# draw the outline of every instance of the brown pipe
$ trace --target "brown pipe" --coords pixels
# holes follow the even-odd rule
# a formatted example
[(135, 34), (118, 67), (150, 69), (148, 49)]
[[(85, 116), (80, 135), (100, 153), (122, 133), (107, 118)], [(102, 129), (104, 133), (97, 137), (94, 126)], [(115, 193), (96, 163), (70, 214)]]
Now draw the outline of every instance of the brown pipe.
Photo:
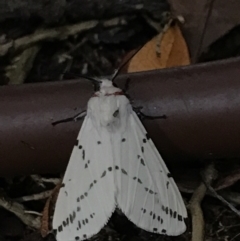
[[(167, 163), (175, 163), (180, 160), (188, 160), (193, 161), (205, 159), (240, 157), (240, 58), (223, 61), (177, 68), (131, 74), (127, 75), (131, 78), (129, 94), (134, 101), (134, 106), (143, 106), (143, 113), (150, 115), (167, 115), (167, 120), (145, 120), (144, 125)], [(55, 173), (64, 170), (68, 162), (71, 151), (78, 132), (81, 126), (81, 122), (73, 122), (60, 124), (55, 126), (50, 125), (54, 121), (72, 116), (85, 109), (87, 102), (93, 91), (91, 84), (84, 80), (69, 81), (35, 84), (27, 84), (19, 86), (8, 86), (0, 88), (0, 159), (0, 176), (4, 176), (37, 173)], [(126, 75), (117, 77), (117, 84), (122, 88), (126, 79)]]

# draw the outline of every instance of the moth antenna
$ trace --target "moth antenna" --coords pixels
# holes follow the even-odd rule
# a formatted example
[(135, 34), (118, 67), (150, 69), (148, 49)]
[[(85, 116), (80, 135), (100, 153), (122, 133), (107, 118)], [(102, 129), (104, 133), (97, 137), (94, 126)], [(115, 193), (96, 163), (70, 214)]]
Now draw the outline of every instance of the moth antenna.
[(93, 83), (94, 89), (94, 91), (98, 91), (99, 89), (99, 87), (102, 82), (102, 81), (96, 78), (96, 79), (91, 77), (80, 75), (77, 76), (88, 80), (89, 80)]
[(126, 65), (127, 64), (128, 64), (131, 59), (142, 49), (144, 45), (140, 46), (125, 62), (117, 69), (116, 68), (112, 76), (111, 81), (113, 82), (116, 77), (117, 77), (120, 72)]
[(91, 81), (92, 82), (94, 83), (92, 84), (99, 84), (103, 82), (101, 80), (86, 76), (80, 75), (79, 76), (79, 77), (87, 79)]

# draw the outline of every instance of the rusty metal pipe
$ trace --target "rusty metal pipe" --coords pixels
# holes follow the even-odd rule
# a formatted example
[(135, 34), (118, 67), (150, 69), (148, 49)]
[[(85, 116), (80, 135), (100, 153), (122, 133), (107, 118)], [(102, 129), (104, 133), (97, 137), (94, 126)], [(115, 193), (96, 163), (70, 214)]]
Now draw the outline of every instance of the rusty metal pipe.
[[(117, 78), (117, 84), (122, 88), (127, 76), (131, 78), (129, 94), (133, 100), (134, 106), (143, 106), (143, 113), (150, 115), (167, 115), (167, 120), (145, 120), (144, 124), (163, 157), (168, 164), (176, 163), (184, 160), (187, 161), (206, 160), (220, 158), (240, 157), (240, 57), (223, 61), (177, 68), (123, 75)], [(81, 122), (73, 122), (60, 124), (56, 126), (50, 125), (54, 121), (73, 116), (86, 108), (87, 101), (93, 92), (91, 84), (85, 80), (73, 80), (75, 81), (56, 82), (36, 84), (27, 84), (19, 86), (6, 86), (0, 88), (0, 176), (16, 175), (38, 173), (55, 173), (64, 170), (68, 162), (71, 151), (78, 132), (81, 126)]]

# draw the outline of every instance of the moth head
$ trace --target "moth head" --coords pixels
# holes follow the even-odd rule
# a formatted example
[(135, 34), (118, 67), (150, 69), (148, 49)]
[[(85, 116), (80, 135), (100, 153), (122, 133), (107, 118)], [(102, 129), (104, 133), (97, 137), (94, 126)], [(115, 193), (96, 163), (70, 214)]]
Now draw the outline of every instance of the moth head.
[(110, 80), (105, 78), (101, 80), (100, 86), (101, 88), (106, 87), (112, 87), (113, 85), (113, 84), (112, 80)]
[(116, 76), (116, 72), (117, 74), (116, 70), (110, 79), (105, 77), (101, 78), (83, 77), (89, 80), (93, 83), (94, 87), (94, 91), (97, 92), (95, 91), (100, 91), (101, 89), (113, 87), (113, 86), (116, 87), (116, 86), (113, 81), (113, 80)]

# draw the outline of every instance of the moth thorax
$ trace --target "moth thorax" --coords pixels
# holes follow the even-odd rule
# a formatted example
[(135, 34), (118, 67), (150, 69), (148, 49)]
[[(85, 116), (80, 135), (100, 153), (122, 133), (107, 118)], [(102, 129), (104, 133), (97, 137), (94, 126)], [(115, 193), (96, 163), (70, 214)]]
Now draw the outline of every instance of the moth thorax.
[(101, 103), (100, 107), (101, 111), (100, 120), (101, 118), (101, 124), (106, 127), (109, 126), (109, 127), (115, 125), (119, 122), (119, 106), (115, 97), (113, 96), (106, 96), (102, 98), (99, 98)]

